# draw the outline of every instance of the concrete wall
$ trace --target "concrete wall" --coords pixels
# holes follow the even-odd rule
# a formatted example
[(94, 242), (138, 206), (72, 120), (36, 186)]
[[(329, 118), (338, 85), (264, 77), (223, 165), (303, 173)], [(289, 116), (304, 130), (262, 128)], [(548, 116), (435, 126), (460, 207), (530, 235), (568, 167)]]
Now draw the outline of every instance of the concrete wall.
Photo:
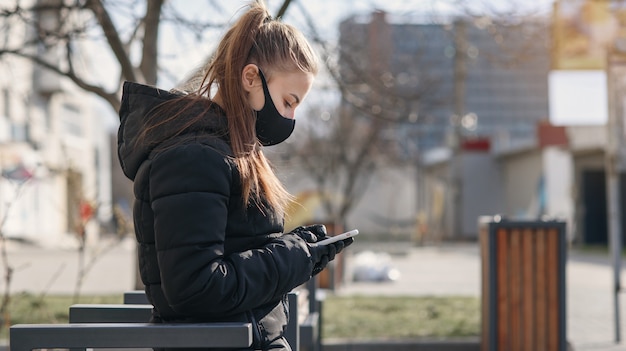
[(382, 167), (378, 169), (363, 197), (348, 218), (348, 223), (351, 227), (360, 228), (365, 232), (384, 237), (408, 238), (413, 236), (416, 230), (417, 200), (416, 168), (412, 165), (394, 167)]
[(480, 216), (489, 215), (493, 215), (501, 213), (504, 205), (502, 177), (501, 173), (500, 166), (494, 159), (492, 155), (486, 152), (465, 152), (462, 158), (463, 180), (462, 211), (462, 232), (455, 237), (462, 239), (473, 239), (477, 238), (478, 228), (477, 221)]
[(504, 208), (501, 214), (509, 218), (524, 219), (537, 218), (541, 206), (539, 192), (540, 184), (542, 176), (542, 154), (538, 148), (503, 156), (498, 159), (502, 170), (502, 182), (504, 190)]
[[(362, 189), (363, 194), (347, 218), (347, 225), (351, 228), (359, 228), (362, 238), (384, 237), (409, 238), (413, 236), (416, 230), (417, 202), (417, 194), (416, 171), (415, 166), (407, 164), (405, 165), (380, 167), (372, 174), (372, 178), (367, 188)], [(274, 162), (277, 167), (277, 172), (289, 191), (296, 196), (298, 202), (303, 206), (298, 206), (286, 221), (285, 225), (287, 230), (303, 223), (322, 222), (327, 220), (327, 216), (319, 200), (315, 185), (300, 169), (288, 163)]]
[(420, 168), (417, 181), (418, 183), (418, 218), (420, 222), (418, 229), (418, 238), (420, 241), (439, 240), (450, 237), (450, 233), (451, 223), (446, 218), (448, 192), (448, 167), (447, 162), (439, 162), (431, 164), (424, 165)]
[(447, 160), (424, 167), (419, 181), (424, 190), (423, 198), (420, 202), (419, 210), (428, 214), (429, 230), (438, 237), (452, 239), (475, 239), (477, 235), (477, 221), (480, 216), (489, 216), (499, 214), (511, 219), (534, 220), (542, 215), (567, 221), (570, 240), (576, 225), (576, 179), (575, 174), (581, 172), (581, 167), (585, 168), (595, 165), (600, 166), (597, 155), (589, 156), (583, 161), (580, 156), (575, 159), (569, 149), (549, 146), (544, 148), (528, 148), (509, 153), (465, 152), (462, 156), (463, 192), (462, 197), (462, 233), (450, 233), (451, 224), (447, 219), (439, 220), (438, 213), (448, 211), (453, 204), (445, 202), (441, 211), (438, 198), (446, 198), (438, 194), (447, 192)]
[(495, 159), (491, 153), (484, 151), (466, 151), (460, 156), (462, 179), (461, 212), (461, 233), (452, 233), (452, 220), (448, 214), (452, 211), (451, 206), (454, 206), (447, 195), (449, 189), (448, 182), (449, 175), (447, 160), (425, 166), (418, 177), (421, 192), (419, 206), (419, 212), (424, 214), (427, 223), (428, 237), (439, 239), (468, 239), (472, 240), (477, 237), (478, 229), (477, 221), (480, 216), (503, 213), (503, 209), (505, 205), (503, 189), (503, 177), (500, 163)]
[(568, 237), (571, 242), (572, 236), (572, 228), (574, 221), (574, 213), (575, 209), (574, 198), (574, 161), (570, 151), (566, 149), (558, 147), (548, 147), (543, 150), (543, 170), (544, 178), (546, 203), (545, 214), (550, 217), (565, 220), (567, 224)]

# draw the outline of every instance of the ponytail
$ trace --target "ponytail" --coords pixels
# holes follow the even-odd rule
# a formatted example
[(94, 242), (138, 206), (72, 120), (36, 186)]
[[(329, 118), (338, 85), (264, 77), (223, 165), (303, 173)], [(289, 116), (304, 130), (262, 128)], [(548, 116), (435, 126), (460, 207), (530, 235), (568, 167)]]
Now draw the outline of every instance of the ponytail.
[(250, 2), (247, 10), (226, 33), (220, 42), (212, 59), (203, 67), (199, 69), (178, 89), (189, 92), (188, 97), (211, 99), (214, 87), (219, 91), (222, 107), (227, 115), (230, 143), (241, 178), (243, 200), (247, 206), (252, 200), (261, 208), (269, 206), (280, 216), (293, 198), (282, 185), (262, 151), (261, 146), (257, 139), (255, 129), (256, 113), (248, 104), (241, 77), (243, 69), (246, 65), (252, 63), (262, 68), (269, 80), (273, 72), (285, 72), (300, 71), (314, 74), (318, 74), (317, 57), (304, 37), (296, 28), (273, 19), (261, 1)]

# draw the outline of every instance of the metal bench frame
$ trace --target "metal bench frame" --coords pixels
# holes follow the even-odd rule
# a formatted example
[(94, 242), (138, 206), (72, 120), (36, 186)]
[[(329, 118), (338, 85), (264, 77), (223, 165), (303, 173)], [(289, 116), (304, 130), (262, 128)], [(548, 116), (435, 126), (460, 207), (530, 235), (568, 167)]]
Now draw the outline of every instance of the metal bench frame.
[(10, 327), (10, 351), (27, 351), (44, 348), (74, 348), (78, 349), (91, 348), (183, 348), (214, 347), (218, 348), (239, 347), (249, 347), (252, 343), (252, 327), (250, 323), (169, 324), (131, 323), (72, 323), (68, 324), (18, 324)]
[[(30, 350), (40, 348), (70, 348), (76, 351), (88, 348), (153, 348), (176, 347), (192, 348), (197, 347), (249, 347), (252, 343), (252, 325), (248, 323), (155, 324), (147, 323), (151, 317), (152, 309), (143, 291), (130, 291), (124, 293), (124, 304), (76, 304), (69, 307), (69, 324), (29, 324), (15, 325), (10, 328), (10, 342), (12, 351)], [(293, 351), (317, 349), (319, 312), (310, 313), (302, 324), (298, 326), (298, 292), (290, 292), (288, 296), (290, 311), (290, 321), (285, 336)]]

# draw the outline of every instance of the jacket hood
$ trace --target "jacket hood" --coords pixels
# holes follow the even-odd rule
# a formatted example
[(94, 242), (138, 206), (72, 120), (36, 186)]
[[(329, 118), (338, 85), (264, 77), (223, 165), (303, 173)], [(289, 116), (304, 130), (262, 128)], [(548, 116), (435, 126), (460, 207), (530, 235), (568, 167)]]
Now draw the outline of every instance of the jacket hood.
[[(167, 101), (180, 98), (181, 95), (146, 85), (125, 81), (123, 87), (121, 105), (119, 113), (120, 121), (120, 126), (118, 130), (118, 155), (123, 172), (129, 179), (133, 180), (141, 164), (146, 160), (157, 145), (150, 143), (136, 143), (146, 119), (158, 106)], [(198, 104), (179, 117), (183, 119), (191, 119), (201, 113), (206, 114), (206, 118), (202, 119), (200, 123), (195, 123), (182, 133), (187, 134), (201, 131), (225, 137), (227, 133), (227, 122), (224, 111), (216, 104), (211, 104), (211, 109), (206, 109), (207, 105)], [(163, 141), (173, 136), (174, 131), (165, 129), (157, 131)], [(181, 105), (186, 103), (181, 100)]]

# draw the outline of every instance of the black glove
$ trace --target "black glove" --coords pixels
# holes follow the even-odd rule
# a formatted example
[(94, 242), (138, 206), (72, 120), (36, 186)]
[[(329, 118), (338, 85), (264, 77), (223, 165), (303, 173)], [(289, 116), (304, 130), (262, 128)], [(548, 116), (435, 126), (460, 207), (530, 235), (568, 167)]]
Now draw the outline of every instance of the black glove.
[(316, 242), (328, 238), (326, 227), (320, 224), (314, 224), (316, 225), (302, 226), (295, 229), (292, 232), (305, 240), (308, 244), (309, 251), (311, 255), (311, 260), (313, 263), (313, 267), (312, 276), (313, 276), (319, 273), (335, 258), (336, 254), (340, 253), (343, 249), (351, 244), (355, 240), (352, 238), (344, 239), (331, 244), (318, 246), (310, 245)]
[(327, 234), (325, 226), (320, 224), (313, 224), (315, 225), (304, 226), (300, 226), (294, 229), (291, 233), (297, 235), (303, 239), (308, 243), (313, 243), (321, 240), (327, 236)]

